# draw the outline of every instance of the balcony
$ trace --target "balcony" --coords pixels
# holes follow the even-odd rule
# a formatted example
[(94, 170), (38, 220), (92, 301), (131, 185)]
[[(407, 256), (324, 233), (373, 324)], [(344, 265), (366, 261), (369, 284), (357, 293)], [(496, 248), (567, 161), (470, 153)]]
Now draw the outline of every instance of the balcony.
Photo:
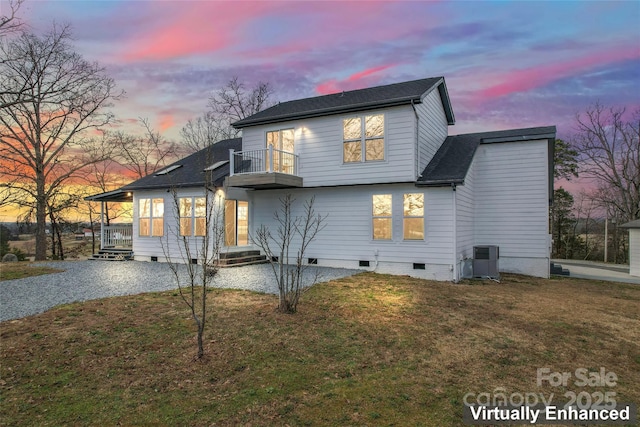
[(298, 176), (298, 165), (299, 157), (293, 153), (276, 149), (271, 146), (265, 149), (240, 151), (230, 150), (230, 174), (227, 182), (230, 187), (237, 187), (259, 189), (269, 189), (302, 187), (303, 179)]

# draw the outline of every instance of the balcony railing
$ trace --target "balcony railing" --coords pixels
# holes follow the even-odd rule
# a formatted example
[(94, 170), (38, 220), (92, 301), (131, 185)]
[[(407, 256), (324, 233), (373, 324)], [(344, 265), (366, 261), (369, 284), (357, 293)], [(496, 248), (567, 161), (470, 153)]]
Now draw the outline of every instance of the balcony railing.
[(132, 243), (133, 229), (132, 224), (119, 224), (117, 225), (103, 226), (101, 234), (101, 248), (132, 248)]
[(276, 149), (270, 146), (268, 148), (255, 150), (238, 151), (230, 150), (230, 175), (273, 173), (281, 173), (291, 175), (298, 175), (298, 156), (293, 153)]

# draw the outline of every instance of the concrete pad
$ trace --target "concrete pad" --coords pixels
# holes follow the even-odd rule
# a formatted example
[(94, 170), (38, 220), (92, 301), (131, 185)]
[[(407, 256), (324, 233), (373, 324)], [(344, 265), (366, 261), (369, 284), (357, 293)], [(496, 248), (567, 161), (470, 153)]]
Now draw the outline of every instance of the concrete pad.
[(636, 284), (640, 284), (640, 277), (631, 276), (629, 273), (629, 265), (602, 263), (590, 261), (575, 260), (553, 259), (553, 263), (562, 265), (566, 269), (570, 270), (570, 277), (598, 280), (612, 281)]

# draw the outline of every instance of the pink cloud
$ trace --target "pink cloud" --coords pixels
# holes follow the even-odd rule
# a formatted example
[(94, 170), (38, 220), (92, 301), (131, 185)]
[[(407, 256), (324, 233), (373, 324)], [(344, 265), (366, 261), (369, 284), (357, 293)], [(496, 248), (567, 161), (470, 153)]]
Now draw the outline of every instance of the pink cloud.
[(537, 67), (517, 70), (499, 75), (493, 79), (503, 82), (480, 91), (480, 95), (484, 98), (488, 97), (493, 98), (507, 95), (518, 92), (525, 92), (545, 85), (557, 80), (601, 66), (607, 63), (616, 62), (640, 58), (640, 51), (636, 45), (631, 45), (592, 54), (568, 61), (541, 65)]
[(160, 131), (163, 132), (175, 126), (175, 121), (173, 115), (163, 114), (159, 117), (159, 122), (158, 126)]
[(397, 64), (390, 64), (370, 68), (353, 74), (343, 80), (331, 79), (321, 83), (316, 86), (316, 92), (322, 95), (348, 90), (352, 90), (375, 85), (380, 82), (383, 76), (378, 74), (382, 71), (395, 66)]
[(155, 20), (151, 28), (143, 29), (143, 36), (137, 40), (129, 42), (120, 54), (120, 58), (125, 61), (150, 60), (160, 60), (218, 51), (236, 43), (243, 28), (251, 25), (252, 20), (259, 19), (276, 6), (268, 2), (190, 2), (186, 3), (174, 2), (160, 2), (154, 14)]

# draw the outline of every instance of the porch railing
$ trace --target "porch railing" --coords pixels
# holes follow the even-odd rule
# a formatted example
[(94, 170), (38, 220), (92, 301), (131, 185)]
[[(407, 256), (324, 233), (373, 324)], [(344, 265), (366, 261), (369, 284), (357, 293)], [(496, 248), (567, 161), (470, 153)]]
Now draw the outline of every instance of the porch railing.
[(265, 149), (238, 151), (230, 150), (230, 175), (245, 174), (270, 173), (277, 172), (292, 175), (298, 175), (298, 155), (286, 151), (275, 149), (271, 146)]
[(132, 248), (132, 243), (133, 229), (132, 224), (119, 224), (117, 225), (103, 226), (101, 234), (101, 248)]

